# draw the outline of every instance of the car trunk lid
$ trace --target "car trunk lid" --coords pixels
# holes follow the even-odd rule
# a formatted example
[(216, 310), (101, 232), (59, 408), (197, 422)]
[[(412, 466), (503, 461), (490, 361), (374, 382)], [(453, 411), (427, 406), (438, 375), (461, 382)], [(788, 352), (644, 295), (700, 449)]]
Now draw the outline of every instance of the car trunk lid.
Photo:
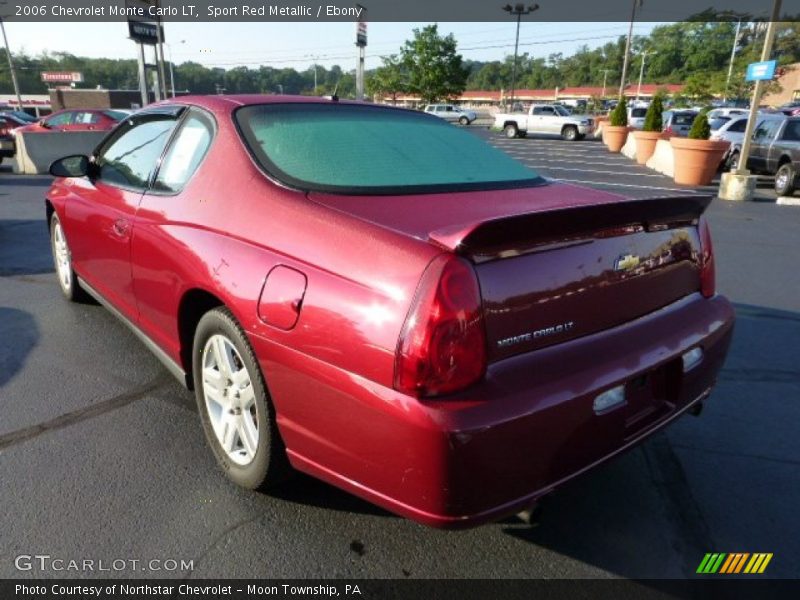
[(659, 309), (700, 289), (700, 241), (696, 223), (710, 202), (710, 197), (695, 195), (633, 200), (594, 190), (559, 184), (535, 188), (447, 195), (379, 197), (327, 196), (316, 200), (379, 224), (409, 234), (469, 258), (475, 265), (482, 296), (490, 362), (614, 327)]

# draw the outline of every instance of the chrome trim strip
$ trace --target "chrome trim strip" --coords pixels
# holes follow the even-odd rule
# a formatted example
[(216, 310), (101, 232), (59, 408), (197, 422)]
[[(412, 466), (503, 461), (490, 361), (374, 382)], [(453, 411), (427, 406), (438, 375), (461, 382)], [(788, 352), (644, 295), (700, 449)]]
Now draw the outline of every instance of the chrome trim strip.
[(84, 290), (131, 330), (181, 384), (185, 389), (191, 389), (187, 373), (148, 336), (107, 300), (96, 290), (89, 285), (84, 279), (78, 277), (78, 283)]

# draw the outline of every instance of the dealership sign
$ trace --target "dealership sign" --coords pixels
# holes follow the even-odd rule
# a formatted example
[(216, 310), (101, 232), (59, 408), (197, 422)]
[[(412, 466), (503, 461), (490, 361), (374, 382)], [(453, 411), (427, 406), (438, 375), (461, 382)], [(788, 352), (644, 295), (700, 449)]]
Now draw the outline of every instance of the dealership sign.
[(776, 63), (775, 59), (770, 61), (758, 62), (749, 64), (746, 71), (746, 81), (772, 80), (775, 74), (776, 68)]
[(55, 72), (53, 71), (41, 72), (41, 81), (48, 83), (76, 83), (83, 82), (83, 74), (80, 72), (71, 72), (61, 71)]
[[(155, 22), (128, 20), (129, 34), (129, 38), (137, 42), (145, 44), (158, 44), (158, 26)], [(161, 40), (165, 40), (162, 25)]]

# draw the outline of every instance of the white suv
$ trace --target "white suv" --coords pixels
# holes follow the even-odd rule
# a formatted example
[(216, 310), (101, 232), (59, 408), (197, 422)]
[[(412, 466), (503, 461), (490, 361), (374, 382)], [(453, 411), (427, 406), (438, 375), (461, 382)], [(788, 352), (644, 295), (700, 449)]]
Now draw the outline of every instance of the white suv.
[(457, 106), (450, 104), (430, 104), (425, 107), (424, 111), (451, 122), (457, 122), (463, 125), (468, 125), (478, 117), (475, 112), (463, 110)]

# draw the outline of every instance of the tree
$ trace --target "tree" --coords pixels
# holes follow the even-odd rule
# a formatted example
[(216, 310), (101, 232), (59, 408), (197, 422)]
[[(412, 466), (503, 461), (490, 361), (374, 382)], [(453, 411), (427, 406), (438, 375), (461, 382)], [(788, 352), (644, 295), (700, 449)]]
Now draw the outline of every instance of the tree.
[(400, 61), (396, 55), (391, 55), (382, 59), (383, 65), (371, 73), (366, 83), (368, 92), (372, 95), (390, 96), (393, 104), (396, 104), (397, 95), (406, 90), (406, 86), (407, 75)]
[(624, 95), (619, 101), (617, 105), (610, 114), (610, 126), (627, 126), (628, 122), (627, 111), (627, 104)]
[(468, 71), (464, 68), (462, 56), (456, 52), (457, 43), (452, 34), (443, 37), (438, 34), (438, 25), (431, 25), (423, 28), (413, 30), (414, 38), (405, 42), (401, 50), (401, 64), (408, 74), (408, 91), (419, 95), (424, 103), (432, 103), (439, 100), (457, 97), (465, 90)]
[(662, 115), (663, 109), (663, 92), (659, 90), (654, 97), (653, 100), (647, 110), (643, 127), (643, 131), (654, 132), (660, 132), (663, 127)]
[(696, 103), (703, 104), (710, 102), (713, 98), (711, 77), (711, 73), (697, 73), (689, 76), (686, 80), (686, 84), (682, 94), (691, 99)]

